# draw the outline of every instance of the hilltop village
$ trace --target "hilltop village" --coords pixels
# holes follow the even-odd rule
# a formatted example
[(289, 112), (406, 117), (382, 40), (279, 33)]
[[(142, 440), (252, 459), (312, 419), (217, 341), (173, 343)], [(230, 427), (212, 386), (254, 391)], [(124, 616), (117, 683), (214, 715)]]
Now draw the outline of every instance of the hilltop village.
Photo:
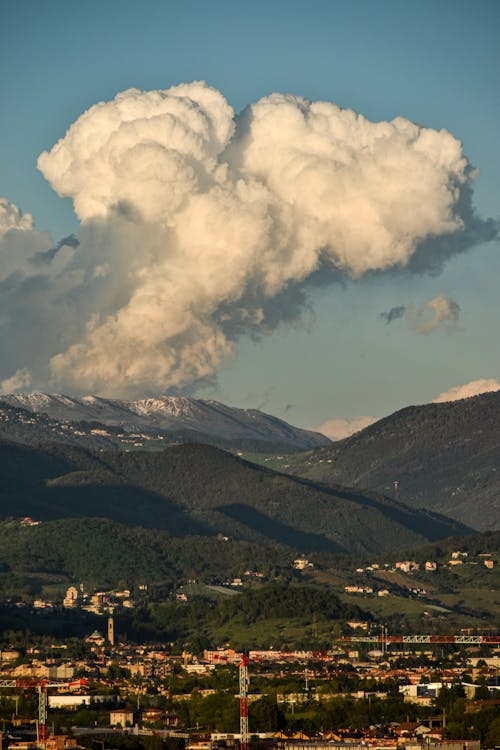
[[(433, 574), (456, 574), (484, 582), (483, 572), (492, 572), (496, 565), (496, 553), (480, 551), (473, 553), (460, 549), (455, 549), (438, 559), (403, 559), (386, 562), (373, 561), (363, 566), (357, 565), (350, 567), (344, 563), (341, 579), (337, 575), (334, 590), (350, 595), (359, 595), (382, 598), (389, 597), (410, 597), (436, 604)], [(51, 599), (40, 596), (33, 598), (31, 605), (35, 611), (79, 610), (99, 615), (109, 614), (118, 609), (132, 610), (140, 600), (155, 599), (154, 588), (149, 582), (136, 583), (134, 594), (130, 588), (102, 590), (89, 589), (83, 584), (69, 586), (64, 595)], [(270, 576), (263, 571), (246, 569), (240, 575), (211, 579), (209, 588), (221, 594), (239, 593), (248, 587), (253, 587), (271, 579), (279, 580), (280, 576)], [(179, 602), (186, 602), (198, 596), (206, 583), (197, 579), (186, 579), (179, 582), (169, 590), (169, 597)], [(304, 577), (314, 580), (318, 573), (316, 564), (305, 556), (301, 555), (290, 559), (291, 574), (299, 580)], [(26, 517), (17, 522), (21, 528), (39, 526), (41, 522)], [(16, 607), (29, 607), (29, 602), (24, 597), (16, 601)], [(229, 537), (220, 535), (220, 542), (229, 542)], [(365, 622), (356, 626), (367, 629), (369, 623)]]

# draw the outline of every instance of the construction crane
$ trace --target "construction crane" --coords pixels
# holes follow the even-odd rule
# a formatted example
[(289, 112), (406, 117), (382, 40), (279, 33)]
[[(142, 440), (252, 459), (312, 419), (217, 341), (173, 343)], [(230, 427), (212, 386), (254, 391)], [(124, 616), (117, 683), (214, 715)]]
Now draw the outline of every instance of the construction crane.
[(436, 635), (432, 634), (422, 635), (388, 635), (385, 631), (382, 635), (366, 636), (342, 636), (338, 641), (348, 643), (353, 642), (360, 643), (379, 644), (383, 646), (390, 644), (453, 644), (462, 646), (469, 645), (500, 645), (500, 635)]
[(239, 690), (240, 712), (240, 750), (248, 750), (249, 741), (248, 694), (249, 677), (248, 670), (248, 657), (243, 653), (241, 661), (239, 664)]
[(58, 688), (65, 687), (69, 688), (80, 687), (87, 684), (86, 678), (74, 681), (64, 681), (50, 682), (46, 679), (26, 678), (19, 678), (12, 680), (0, 680), (0, 687), (27, 688), (35, 688), (38, 693), (38, 711), (37, 734), (37, 745), (40, 747), (46, 747), (48, 737), (47, 716), (48, 699), (46, 691), (50, 688)]

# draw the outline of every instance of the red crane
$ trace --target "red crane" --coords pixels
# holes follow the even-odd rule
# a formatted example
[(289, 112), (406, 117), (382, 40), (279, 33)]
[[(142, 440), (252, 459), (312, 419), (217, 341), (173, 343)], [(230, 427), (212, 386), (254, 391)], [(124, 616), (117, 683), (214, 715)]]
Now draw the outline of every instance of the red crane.
[(249, 674), (248, 673), (248, 657), (243, 654), (239, 667), (239, 689), (240, 711), (240, 750), (248, 750), (249, 740), (248, 697)]

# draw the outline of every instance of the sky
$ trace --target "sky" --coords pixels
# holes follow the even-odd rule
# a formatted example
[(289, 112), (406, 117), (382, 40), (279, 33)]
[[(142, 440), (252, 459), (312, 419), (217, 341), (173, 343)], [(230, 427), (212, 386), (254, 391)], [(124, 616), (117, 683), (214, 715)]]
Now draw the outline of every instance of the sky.
[(319, 427), (337, 435), (410, 404), (430, 402), (451, 389), (479, 382), (449, 398), (500, 386), (500, 354), (498, 340), (500, 257), (496, 222), (499, 216), (500, 4), (494, 0), (360, 0), (161, 2), (29, 2), (21, 0), (5, 8), (0, 33), (0, 198), (0, 390), (37, 390), (136, 398), (163, 393), (187, 393), (247, 408), (257, 407), (300, 426)]

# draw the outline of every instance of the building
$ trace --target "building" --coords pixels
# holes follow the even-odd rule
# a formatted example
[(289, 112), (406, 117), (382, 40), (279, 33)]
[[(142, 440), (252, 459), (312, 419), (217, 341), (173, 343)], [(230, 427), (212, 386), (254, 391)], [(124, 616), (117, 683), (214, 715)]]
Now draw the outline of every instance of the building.
[(414, 561), (407, 560), (405, 561), (399, 561), (394, 564), (396, 569), (406, 573), (416, 570), (420, 567), (418, 563)]
[(128, 726), (134, 726), (134, 713), (132, 710), (122, 709), (116, 709), (111, 711), (110, 712), (110, 726), (120, 726), (124, 728)]
[(215, 664), (240, 663), (242, 656), (242, 652), (236, 652), (232, 649), (225, 649), (209, 650), (205, 649), (203, 653), (203, 661), (207, 662), (210, 664)]
[(72, 586), (67, 589), (65, 597), (63, 601), (63, 606), (66, 608), (72, 608), (77, 607), (80, 602), (80, 593), (76, 587)]
[(294, 560), (293, 565), (294, 569), (299, 570), (303, 570), (307, 568), (312, 568), (315, 566), (308, 559), (304, 558), (298, 558)]
[(70, 664), (61, 664), (56, 666), (49, 666), (48, 671), (48, 675), (49, 679), (66, 680), (72, 680), (74, 676), (75, 670), (74, 666)]

